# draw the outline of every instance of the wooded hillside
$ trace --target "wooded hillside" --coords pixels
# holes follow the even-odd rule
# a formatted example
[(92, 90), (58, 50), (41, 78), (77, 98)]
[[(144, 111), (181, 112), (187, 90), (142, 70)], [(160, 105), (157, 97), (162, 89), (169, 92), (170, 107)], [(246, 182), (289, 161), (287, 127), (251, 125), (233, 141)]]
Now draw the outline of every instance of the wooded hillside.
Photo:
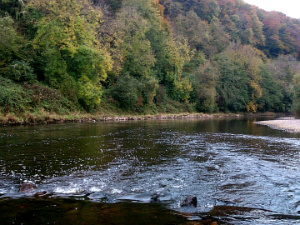
[(113, 111), (139, 113), (176, 112), (185, 111), (214, 112), (281, 112), (300, 111), (300, 20), (290, 18), (279, 12), (267, 12), (246, 3), (242, 0), (65, 0), (0, 0), (0, 110), (1, 114), (48, 111), (63, 114), (78, 110), (90, 112)]

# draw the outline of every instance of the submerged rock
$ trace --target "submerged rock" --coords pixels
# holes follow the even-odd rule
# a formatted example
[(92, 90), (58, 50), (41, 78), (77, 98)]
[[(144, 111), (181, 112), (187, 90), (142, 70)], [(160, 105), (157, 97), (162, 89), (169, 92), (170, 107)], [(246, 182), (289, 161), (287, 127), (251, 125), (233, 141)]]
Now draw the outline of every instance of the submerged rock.
[(41, 191), (43, 192), (36, 192), (34, 195), (34, 197), (42, 197), (46, 195), (48, 193), (45, 191)]
[(36, 184), (34, 182), (30, 181), (27, 181), (23, 182), (23, 183), (19, 189), (19, 192), (27, 193), (32, 191), (33, 190), (37, 189)]
[(158, 193), (154, 193), (156, 194), (152, 194), (150, 200), (152, 202), (159, 202), (160, 201), (159, 196), (160, 198), (160, 194)]
[(108, 197), (106, 197), (103, 193), (97, 192), (89, 194), (86, 196), (91, 200), (99, 202), (104, 202), (108, 201)]
[(182, 203), (181, 202), (181, 207), (190, 206), (198, 207), (197, 206), (197, 197), (194, 195), (189, 195), (189, 197), (188, 195)]

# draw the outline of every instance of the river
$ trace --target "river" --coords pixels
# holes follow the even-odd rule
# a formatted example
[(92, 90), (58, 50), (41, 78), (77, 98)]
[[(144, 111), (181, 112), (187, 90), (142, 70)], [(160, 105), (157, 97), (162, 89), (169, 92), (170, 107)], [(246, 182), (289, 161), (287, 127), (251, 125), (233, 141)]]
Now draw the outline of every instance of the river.
[[(203, 120), (197, 119), (114, 122), (104, 122), (84, 124), (62, 124), (39, 126), (0, 127), (0, 224), (175, 224), (187, 224), (192, 221), (200, 221), (206, 218), (217, 221), (217, 224), (300, 224), (300, 134), (293, 134), (256, 124), (257, 118), (217, 118)], [(32, 193), (18, 193), (21, 184), (26, 180), (34, 182), (37, 186), (36, 192), (47, 192), (42, 196), (36, 196)], [(189, 195), (195, 195), (198, 200), (197, 207), (180, 207), (181, 202)], [(154, 193), (158, 196), (158, 201), (151, 199)]]

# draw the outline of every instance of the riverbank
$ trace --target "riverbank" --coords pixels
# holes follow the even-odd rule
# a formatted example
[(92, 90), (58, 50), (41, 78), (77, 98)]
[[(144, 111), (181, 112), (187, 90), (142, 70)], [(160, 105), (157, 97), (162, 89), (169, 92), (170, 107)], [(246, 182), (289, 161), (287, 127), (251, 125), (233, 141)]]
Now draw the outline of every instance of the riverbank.
[(54, 113), (43, 112), (41, 113), (33, 113), (17, 114), (9, 113), (5, 115), (0, 114), (0, 126), (7, 126), (30, 125), (47, 124), (70, 123), (93, 123), (101, 121), (127, 121), (150, 120), (161, 120), (184, 119), (205, 119), (214, 118), (237, 117), (274, 117), (280, 115), (275, 113), (259, 113), (255, 114), (251, 113), (243, 113), (239, 114), (229, 113), (216, 113), (212, 114), (200, 113), (176, 113), (164, 114), (164, 113), (149, 115), (138, 115), (140, 114), (132, 115), (122, 115), (110, 113), (111, 114), (105, 113), (91, 114), (79, 112), (73, 112), (65, 115), (61, 115)]
[(16, 115), (14, 114), (0, 115), (0, 125), (5, 126), (30, 125), (44, 124), (67, 123), (71, 122), (88, 123), (93, 123), (101, 121), (127, 121), (150, 120), (159, 120), (182, 119), (210, 118), (227, 117), (240, 117), (244, 115), (238, 114), (220, 114), (222, 113), (215, 114), (193, 113), (167, 114), (145, 115), (120, 115), (88, 114), (84, 114), (77, 112), (71, 114), (65, 115), (59, 115), (51, 113), (37, 114), (32, 114)]
[(255, 123), (268, 126), (274, 129), (284, 130), (285, 131), (297, 133), (300, 133), (300, 119), (296, 119), (293, 117), (283, 117), (275, 120), (263, 121)]

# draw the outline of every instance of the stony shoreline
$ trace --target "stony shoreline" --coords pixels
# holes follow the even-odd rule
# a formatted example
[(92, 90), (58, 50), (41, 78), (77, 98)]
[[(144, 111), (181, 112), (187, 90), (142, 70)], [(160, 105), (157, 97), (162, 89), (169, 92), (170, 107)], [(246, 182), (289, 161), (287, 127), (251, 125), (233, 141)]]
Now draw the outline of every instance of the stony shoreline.
[(120, 121), (118, 122), (127, 121), (131, 121), (154, 120), (164, 120), (187, 119), (207, 119), (214, 118), (237, 117), (241, 117), (245, 115), (239, 114), (215, 114), (193, 113), (183, 113), (181, 114), (165, 114), (149, 115), (127, 116), (114, 116), (92, 115), (78, 115), (71, 118), (67, 116), (59, 116), (55, 115), (53, 116), (49, 115), (45, 116), (27, 116), (22, 118), (18, 118), (14, 116), (10, 116), (5, 118), (0, 118), (0, 126), (8, 126), (29, 125), (48, 124), (71, 123), (93, 123), (103, 121), (101, 122)]
[(224, 118), (255, 117), (273, 117), (282, 115), (283, 114), (269, 113), (271, 112), (254, 114), (252, 113), (243, 113), (239, 114), (227, 113), (217, 113), (213, 114), (199, 113), (182, 113), (146, 115), (117, 115), (95, 114), (83, 114), (77, 112), (66, 115), (60, 115), (47, 113), (43, 114), (29, 114), (29, 113), (21, 115), (10, 114), (4, 115), (6, 116), (0, 114), (0, 126), (9, 126), (30, 125), (49, 124), (72, 123), (84, 123), (107, 122), (137, 121), (150, 120), (165, 120), (188, 119), (205, 119), (220, 118)]
[(264, 121), (256, 122), (256, 124), (265, 125), (270, 127), (274, 129), (282, 130), (295, 133), (300, 133), (300, 119), (296, 119), (293, 117), (283, 117), (275, 120)]

